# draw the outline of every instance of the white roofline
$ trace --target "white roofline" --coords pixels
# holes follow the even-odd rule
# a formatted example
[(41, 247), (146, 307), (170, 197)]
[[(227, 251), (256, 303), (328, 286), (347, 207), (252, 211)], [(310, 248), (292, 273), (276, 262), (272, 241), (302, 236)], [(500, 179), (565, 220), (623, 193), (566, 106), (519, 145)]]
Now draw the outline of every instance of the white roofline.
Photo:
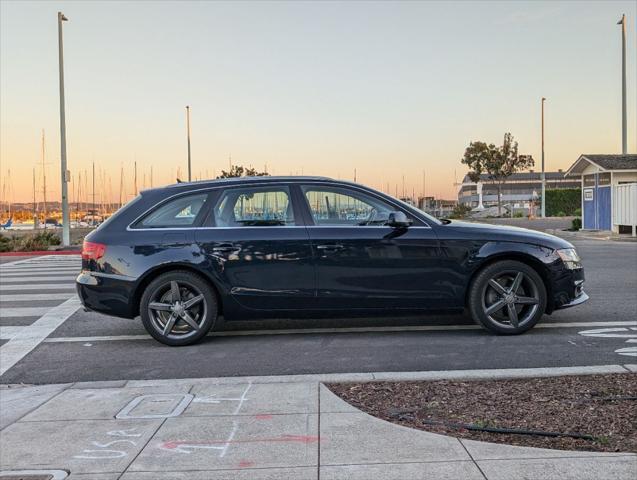
[(583, 160), (587, 161), (588, 163), (597, 167), (599, 171), (608, 172), (636, 172), (637, 168), (621, 169), (607, 169), (603, 167), (586, 156), (581, 154), (580, 156), (566, 172), (565, 171), (564, 177), (572, 175), (572, 170)]

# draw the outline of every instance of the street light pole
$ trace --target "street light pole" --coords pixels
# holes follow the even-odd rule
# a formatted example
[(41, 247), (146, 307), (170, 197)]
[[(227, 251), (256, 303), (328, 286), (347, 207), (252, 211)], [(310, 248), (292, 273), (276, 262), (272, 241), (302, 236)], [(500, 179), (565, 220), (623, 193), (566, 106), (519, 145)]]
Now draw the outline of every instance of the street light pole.
[(626, 18), (623, 13), (621, 20), (617, 24), (622, 26), (622, 154), (628, 154), (627, 141), (627, 109), (626, 86)]
[(60, 12), (58, 12), (58, 36), (59, 58), (59, 85), (60, 107), (60, 124), (61, 146), (61, 188), (62, 212), (63, 234), (62, 242), (63, 246), (70, 246), (70, 223), (68, 199), (68, 187), (69, 173), (67, 169), (66, 145), (65, 109), (64, 86), (63, 53), (63, 43), (62, 22), (69, 20)]
[(544, 106), (546, 99), (545, 97), (542, 97), (541, 102), (541, 217), (545, 219), (546, 213), (546, 197), (545, 199), (546, 191), (545, 168), (545, 161), (544, 138)]
[(188, 181), (191, 182), (191, 152), (190, 129), (190, 107), (186, 105), (187, 125), (187, 144), (188, 166)]

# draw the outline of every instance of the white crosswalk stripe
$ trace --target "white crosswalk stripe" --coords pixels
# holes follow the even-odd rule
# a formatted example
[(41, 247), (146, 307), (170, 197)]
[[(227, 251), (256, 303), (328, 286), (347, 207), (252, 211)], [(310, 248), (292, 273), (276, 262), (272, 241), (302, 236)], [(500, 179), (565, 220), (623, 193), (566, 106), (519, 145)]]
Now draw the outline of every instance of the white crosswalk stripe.
[(20, 268), (4, 269), (0, 270), (0, 274), (11, 273), (28, 273), (61, 272), (59, 271), (68, 272), (73, 272), (71, 271), (79, 272), (80, 268), (79, 266), (54, 266), (44, 267), (36, 266), (38, 267), (24, 268)]
[[(62, 256), (42, 256), (16, 261), (0, 266), (0, 339), (7, 342), (0, 345), (0, 376), (36, 347), (68, 318), (80, 308), (81, 304), (75, 292), (75, 279), (81, 269), (81, 261), (79, 255), (66, 255)], [(25, 321), (30, 322), (29, 317), (33, 317), (33, 323), (24, 326)], [(49, 302), (53, 304), (45, 306), (37, 302)]]
[(4, 282), (0, 283), (0, 293), (5, 292), (27, 291), (32, 290), (75, 290), (76, 288), (73, 282), (75, 277), (63, 277), (59, 280), (63, 280), (67, 281), (63, 283), (41, 284), (31, 284)]
[(43, 315), (53, 308), (49, 306), (50, 307), (4, 307), (0, 308), (0, 317), (4, 319), (9, 318), (20, 317), (39, 317)]
[(0, 295), (0, 302), (25, 302), (34, 301), (32, 302), (40, 301), (65, 300), (69, 298), (75, 294), (73, 293), (32, 293), (28, 294), (14, 293), (4, 294)]
[(64, 281), (72, 284), (77, 275), (68, 275), (62, 276), (58, 275), (51, 277), (42, 275), (37, 277), (31, 276), (27, 277), (23, 276), (19, 277), (0, 277), (0, 284), (5, 285), (9, 283), (29, 283), (34, 281), (34, 280), (42, 282)]

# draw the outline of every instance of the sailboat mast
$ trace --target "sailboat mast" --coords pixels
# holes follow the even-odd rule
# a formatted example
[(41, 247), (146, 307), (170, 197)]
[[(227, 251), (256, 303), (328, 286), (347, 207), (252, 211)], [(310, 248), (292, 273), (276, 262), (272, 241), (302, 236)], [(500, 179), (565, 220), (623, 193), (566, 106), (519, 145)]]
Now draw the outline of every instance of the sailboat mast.
[(122, 164), (120, 171), (120, 178), (119, 197), (119, 208), (123, 207), (122, 206), (122, 198), (124, 186), (124, 175), (123, 166)]
[(36, 169), (37, 168), (33, 167), (33, 215), (34, 229), (37, 228), (36, 213)]
[(95, 223), (95, 209), (96, 211), (95, 204), (95, 164), (93, 161), (92, 166), (92, 204), (93, 216), (92, 214), (93, 222), (93, 226)]
[(43, 179), (43, 212), (44, 228), (46, 229), (47, 208), (46, 183), (46, 178), (45, 155), (45, 132), (42, 128), (41, 143), (41, 156)]

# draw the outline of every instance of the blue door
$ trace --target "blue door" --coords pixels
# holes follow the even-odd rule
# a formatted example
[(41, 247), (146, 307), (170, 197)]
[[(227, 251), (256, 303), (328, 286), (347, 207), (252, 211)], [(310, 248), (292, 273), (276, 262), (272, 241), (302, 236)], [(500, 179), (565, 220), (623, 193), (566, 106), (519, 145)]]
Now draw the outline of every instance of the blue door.
[(596, 213), (596, 200), (597, 196), (595, 187), (585, 187), (582, 192), (583, 198), (583, 228), (589, 230), (593, 230), (597, 228), (596, 223), (597, 216)]
[(599, 230), (611, 230), (611, 186), (597, 186), (597, 200), (596, 202), (597, 206), (597, 225)]

